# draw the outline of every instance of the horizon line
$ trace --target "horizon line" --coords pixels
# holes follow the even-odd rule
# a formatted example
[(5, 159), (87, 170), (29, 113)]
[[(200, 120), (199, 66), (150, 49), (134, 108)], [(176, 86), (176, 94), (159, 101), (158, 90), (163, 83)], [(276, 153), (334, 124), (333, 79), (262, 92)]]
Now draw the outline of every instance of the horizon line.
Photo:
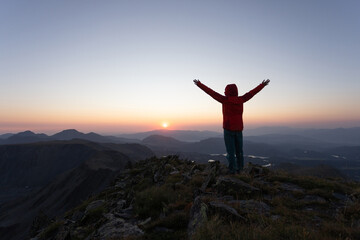
[[(67, 128), (60, 130), (50, 130), (46, 131), (38, 130), (33, 130), (29, 129), (17, 131), (0, 131), (0, 135), (13, 134), (17, 134), (27, 132), (29, 131), (35, 134), (44, 134), (50, 136), (65, 131), (74, 130), (81, 133), (86, 134), (93, 133), (105, 136), (109, 136), (109, 134), (120, 135), (136, 134), (140, 133), (156, 131), (186, 131), (191, 132), (189, 131), (196, 132), (213, 132), (222, 133), (222, 130), (218, 131), (214, 130), (202, 129), (178, 129), (164, 128), (160, 128), (149, 130), (140, 131), (126, 132), (120, 132), (116, 133), (115, 131), (110, 132), (108, 131), (105, 132), (101, 131), (85, 131), (79, 130), (75, 128)], [(267, 125), (262, 126), (244, 129), (243, 132), (260, 129), (273, 128), (277, 128), (303, 130), (320, 130), (325, 129), (323, 130), (347, 129), (360, 128), (360, 125), (356, 126), (346, 127), (297, 127), (281, 125), (273, 125), (275, 126)]]

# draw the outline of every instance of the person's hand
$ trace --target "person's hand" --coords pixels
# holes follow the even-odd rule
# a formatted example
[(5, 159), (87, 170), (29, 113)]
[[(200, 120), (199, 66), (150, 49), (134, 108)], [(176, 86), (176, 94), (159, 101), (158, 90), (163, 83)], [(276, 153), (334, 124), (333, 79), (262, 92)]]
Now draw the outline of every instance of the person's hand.
[(270, 80), (271, 79), (265, 79), (267, 80), (263, 80), (262, 83), (262, 84), (266, 86), (267, 85), (269, 84)]
[(195, 85), (198, 85), (200, 83), (199, 79), (194, 79), (193, 81)]

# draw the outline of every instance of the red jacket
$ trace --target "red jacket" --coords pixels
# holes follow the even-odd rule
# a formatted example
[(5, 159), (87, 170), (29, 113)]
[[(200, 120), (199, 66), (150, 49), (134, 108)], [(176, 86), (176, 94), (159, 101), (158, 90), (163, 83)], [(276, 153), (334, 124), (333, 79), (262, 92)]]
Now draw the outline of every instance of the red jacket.
[(222, 95), (214, 91), (200, 82), (196, 85), (213, 98), (222, 104), (223, 120), (223, 128), (227, 130), (236, 131), (243, 131), (243, 121), (242, 117), (243, 111), (243, 103), (249, 100), (256, 94), (263, 89), (265, 85), (263, 84), (258, 85), (257, 87), (242, 96), (238, 96), (238, 92), (236, 84), (230, 84), (226, 86), (225, 91), (225, 96)]

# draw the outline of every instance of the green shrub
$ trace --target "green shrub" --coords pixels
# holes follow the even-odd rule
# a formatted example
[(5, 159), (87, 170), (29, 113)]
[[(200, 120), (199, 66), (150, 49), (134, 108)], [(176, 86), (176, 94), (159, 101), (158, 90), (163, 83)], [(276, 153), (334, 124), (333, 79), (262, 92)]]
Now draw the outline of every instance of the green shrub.
[(205, 177), (200, 175), (194, 175), (196, 176), (192, 176), (191, 181), (190, 179), (189, 185), (195, 188), (200, 188), (202, 185), (205, 179)]
[(56, 222), (55, 222), (51, 224), (41, 233), (40, 238), (41, 239), (48, 239), (55, 235), (60, 227), (61, 226), (65, 223), (62, 221), (58, 221)]
[(171, 202), (176, 201), (177, 195), (175, 191), (171, 188), (164, 186), (153, 186), (149, 188), (136, 194), (134, 208), (135, 206), (135, 212), (142, 218), (150, 217), (157, 218), (166, 206)]
[(85, 216), (81, 221), (82, 224), (85, 225), (91, 223), (97, 222), (99, 219), (103, 217), (103, 213), (107, 212), (105, 206), (99, 206), (99, 207), (92, 209), (87, 212)]
[(141, 182), (139, 182), (134, 186), (134, 190), (137, 191), (143, 191), (143, 190), (148, 188), (152, 186), (154, 184), (152, 179), (147, 177), (144, 177), (144, 178), (139, 181)]
[(174, 230), (182, 230), (187, 229), (189, 217), (185, 212), (174, 212), (165, 217), (161, 218), (158, 219), (150, 223), (146, 228), (146, 229), (150, 231), (155, 228), (158, 227), (163, 227)]

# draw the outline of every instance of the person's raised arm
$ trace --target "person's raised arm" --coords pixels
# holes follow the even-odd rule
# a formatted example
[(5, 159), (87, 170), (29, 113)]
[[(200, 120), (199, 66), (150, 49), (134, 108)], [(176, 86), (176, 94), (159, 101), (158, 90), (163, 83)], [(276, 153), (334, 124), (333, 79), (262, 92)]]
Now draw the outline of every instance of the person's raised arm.
[(195, 85), (196, 85), (206, 93), (216, 100), (217, 101), (221, 103), (224, 101), (225, 98), (226, 97), (216, 92), (200, 82), (198, 79), (194, 79), (193, 81)]
[(255, 88), (242, 96), (241, 97), (243, 98), (244, 102), (248, 101), (249, 100), (256, 94), (261, 91), (264, 87), (268, 85), (270, 81), (269, 79), (265, 79), (267, 80), (263, 80), (261, 84), (260, 84)]

